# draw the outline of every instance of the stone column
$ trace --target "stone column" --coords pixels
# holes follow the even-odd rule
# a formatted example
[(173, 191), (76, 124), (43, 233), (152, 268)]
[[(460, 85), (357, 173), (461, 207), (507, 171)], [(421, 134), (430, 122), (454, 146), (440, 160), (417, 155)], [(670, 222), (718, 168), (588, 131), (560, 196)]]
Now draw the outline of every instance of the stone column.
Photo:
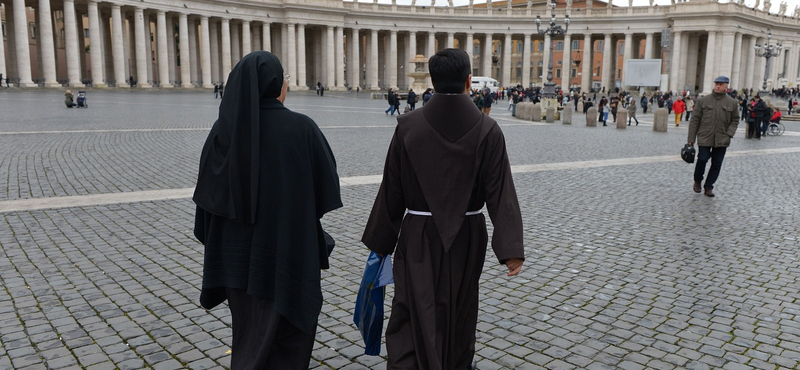
[(13, 13), (13, 1), (2, 5), (3, 5), (3, 9), (6, 15), (6, 29), (7, 45), (6, 47), (7, 63), (5, 72), (7, 76), (17, 76), (16, 57), (15, 33), (14, 32), (15, 25)]
[(345, 85), (344, 70), (345, 72), (344, 64), (345, 60), (344, 53), (344, 40), (343, 27), (340, 26), (335, 28), (335, 55), (336, 61), (335, 65), (336, 71), (336, 90), (341, 91), (345, 91), (346, 89)]
[(390, 33), (389, 54), (388, 52), (389, 58), (387, 62), (387, 67), (389, 71), (389, 80), (388, 82), (390, 87), (396, 87), (398, 82), (398, 64), (397, 66), (398, 56), (397, 31), (393, 29)]
[(174, 87), (178, 78), (176, 70), (177, 70), (177, 60), (175, 44), (175, 37), (174, 16), (166, 16), (167, 42), (167, 46), (169, 78), (169, 83)]
[(483, 53), (483, 59), (482, 57), (483, 64), (483, 68), (482, 75), (488, 77), (492, 78), (492, 60), (493, 34), (486, 34), (484, 41), (481, 46), (481, 50)]
[(112, 4), (112, 47), (114, 66), (114, 71), (116, 87), (120, 88), (125, 86), (126, 77), (124, 52), (122, 18), (120, 5)]
[(152, 30), (150, 18), (150, 14), (144, 13), (145, 39), (146, 57), (147, 81), (154, 81), (156, 78), (154, 72), (154, 67), (153, 62), (154, 58), (153, 51), (153, 44), (151, 40), (154, 40), (156, 35), (151, 33)]
[(335, 34), (333, 26), (327, 26), (326, 33), (326, 40), (325, 45), (326, 49), (326, 78), (325, 87), (332, 89), (335, 87), (335, 53), (334, 49), (335, 45)]
[[(550, 58), (550, 49), (552, 45), (552, 41), (551, 37), (547, 34), (545, 34), (543, 44), (543, 71), (540, 77), (543, 83), (547, 81), (546, 79), (548, 71)], [(552, 72), (555, 73), (555, 71)]]
[(380, 87), (378, 83), (378, 30), (371, 30), (370, 45), (370, 89), (374, 91), (380, 90)]
[(202, 88), (201, 75), (198, 48), (197, 23), (195, 19), (187, 19), (188, 24), (189, 42), (189, 65), (191, 73), (191, 80), (193, 84), (197, 83)]
[(221, 21), (221, 28), (222, 48), (221, 52), (222, 62), (221, 61), (222, 68), (221, 72), (222, 74), (221, 79), (223, 83), (227, 81), (228, 76), (231, 71), (232, 67), (231, 42), (230, 27), (230, 20), (224, 17)]
[(522, 79), (521, 83), (524, 89), (530, 86), (531, 80), (531, 72), (530, 74), (531, 66), (531, 34), (527, 33), (524, 36), (523, 46), (522, 67)]
[(283, 61), (288, 61), (288, 52), (287, 54), (288, 46), (288, 40), (287, 36), (288, 32), (288, 25), (284, 22), (281, 26), (281, 30), (280, 39), (281, 37), (280, 53), (281, 57), (279, 58)]
[(687, 65), (685, 82), (693, 92), (697, 92), (696, 86), (698, 85), (697, 78), (697, 71), (699, 55), (700, 39), (699, 35), (693, 35), (692, 37), (688, 37), (688, 46), (686, 56), (687, 54)]
[(111, 27), (111, 16), (110, 11), (103, 13), (105, 12), (100, 11), (100, 22), (101, 34), (103, 45), (103, 53), (104, 75), (106, 79), (106, 84), (117, 83), (114, 79), (114, 72), (113, 60), (111, 34), (110, 25)]
[(645, 49), (644, 58), (647, 59), (653, 59), (654, 57), (654, 34), (652, 33), (646, 33)]
[[(0, 71), (4, 76), (4, 78), (9, 75), (7, 70), (6, 63), (5, 43), (0, 38)], [(3, 7), (0, 3), (0, 11), (8, 11), (8, 6)], [(49, 7), (49, 0), (42, 0), (48, 2)], [(51, 44), (52, 42), (52, 36), (51, 38)]]
[(593, 64), (592, 66), (593, 45), (591, 39), (591, 34), (585, 34), (584, 37), (582, 59), (581, 91), (582, 92), (589, 92), (592, 86), (592, 74)]
[(358, 29), (352, 29), (352, 36), (353, 40), (352, 47), (353, 70), (352, 79), (352, 88), (360, 87), (361, 81), (360, 82), (362, 69), (361, 64), (362, 59), (360, 55), (361, 45), (361, 37)]
[[(403, 62), (406, 66), (406, 72), (411, 72), (415, 71), (416, 66), (412, 61), (415, 57), (417, 53), (416, 32), (412, 31), (409, 33), (408, 52), (409, 50), (407, 59)], [(412, 83), (415, 82), (411, 77), (406, 77), (408, 86), (410, 89)], [(422, 93), (417, 91), (416, 93)], [(471, 57), (470, 62), (471, 64)]]
[(569, 91), (571, 83), (571, 35), (567, 34), (563, 36), (564, 38), (563, 54), (561, 84), (562, 92), (566, 95)]
[[(13, 0), (14, 33), (15, 41), (17, 72), (20, 83), (20, 87), (34, 87), (38, 86), (32, 80), (31, 69), (30, 50), (29, 43), (27, 13), (24, 0)], [(12, 15), (6, 13), (6, 18)], [(75, 19), (73, 13), (73, 23)]]
[(714, 72), (714, 63), (716, 39), (716, 32), (709, 32), (708, 37), (706, 50), (706, 54), (704, 75), (704, 79), (702, 91), (702, 95), (706, 95), (710, 94), (713, 90), (713, 80), (715, 79)]
[(220, 75), (220, 64), (221, 58), (219, 36), (219, 31), (218, 26), (216, 21), (210, 21), (209, 25), (210, 39), (211, 68), (211, 75), (212, 83), (216, 83), (221, 80)]
[(673, 41), (670, 52), (671, 67), (669, 75), (669, 89), (674, 92), (680, 91), (681, 81), (678, 80), (680, 72), (681, 64), (685, 56), (680, 54), (680, 51), (682, 43), (682, 31), (675, 31), (673, 34)]
[(158, 67), (160, 86), (162, 88), (173, 88), (172, 84), (170, 83), (168, 66), (169, 62), (167, 46), (166, 12), (161, 10), (157, 11), (157, 51)]
[(306, 49), (305, 24), (297, 24), (297, 85), (299, 89), (304, 90), (308, 89), (306, 73)]
[(289, 74), (291, 78), (287, 86), (292, 89), (297, 88), (297, 58), (296, 25), (291, 23), (287, 25), (286, 32), (287, 40), (287, 51), (288, 59), (285, 65), (288, 65), (288, 69), (287, 73)]
[(720, 55), (720, 61), (718, 73), (719, 75), (723, 75), (731, 78), (733, 66), (733, 60), (735, 37), (735, 32), (722, 32), (722, 44), (717, 47), (722, 50), (716, 50)]
[(679, 87), (680, 91), (684, 91), (688, 83), (687, 79), (688, 63), (693, 57), (689, 54), (689, 43), (690, 39), (697, 38), (692, 35), (687, 33), (682, 37), (682, 41), (680, 55), (684, 55), (684, 60), (681, 62), (678, 76), (678, 80), (680, 83)]
[[(50, 0), (39, 0), (39, 40), (41, 53), (42, 67), (45, 87), (60, 87), (57, 81), (54, 43), (52, 21), (52, 14), (50, 4)], [(0, 47), (0, 73), (5, 73), (5, 61), (2, 44)], [(3, 40), (0, 40), (1, 45)]]
[(180, 13), (179, 18), (179, 51), (181, 63), (181, 87), (186, 88), (192, 88), (191, 77), (190, 56), (188, 22), (188, 15), (185, 13)]
[[(83, 83), (81, 82), (79, 48), (78, 41), (77, 25), (75, 12), (75, 8), (73, 0), (64, 0), (64, 18), (65, 40), (65, 49), (68, 77), (70, 87), (84, 87)], [(15, 26), (19, 23), (23, 24), (25, 37), (27, 37), (27, 21), (24, 13), (21, 18), (24, 22), (15, 22)], [(17, 6), (15, 1), (14, 11), (16, 16), (16, 11), (19, 7), (24, 11), (24, 6)], [(24, 44), (27, 51), (28, 42), (26, 38)], [(20, 54), (19, 45), (17, 45), (17, 54)], [(26, 63), (28, 70), (30, 64), (27, 60)], [(25, 51), (24, 55), (27, 59), (28, 52)], [(21, 32), (15, 29), (15, 34)]]
[(454, 48), (454, 33), (452, 32), (448, 32), (447, 35), (446, 48)]
[(754, 47), (758, 40), (753, 36), (748, 36), (748, 46), (746, 54), (747, 55), (746, 68), (745, 67), (746, 72), (743, 77), (742, 88), (756, 88), (753, 82), (755, 79), (755, 63), (756, 55), (755, 57)]
[(612, 50), (614, 49), (612, 43), (612, 34), (604, 34), (604, 46), (602, 66), (602, 71), (601, 88), (605, 87), (606, 91), (613, 89), (613, 83), (611, 79), (612, 69), (611, 70), (612, 62)]
[(631, 33), (625, 33), (624, 48), (622, 74), (623, 83), (622, 86), (624, 90), (626, 87), (625, 70), (627, 67), (627, 61), (633, 59), (633, 45), (634, 47), (633, 34)]
[(242, 43), (242, 56), (249, 54), (252, 50), (252, 36), (251, 32), (250, 21), (246, 20), (242, 20), (242, 33), (241, 37)]
[[(474, 36), (471, 32), (466, 35), (466, 40), (465, 45), (467, 54), (469, 55), (470, 65), (471, 65), (470, 70), (471, 73), (474, 73), (474, 67), (475, 69), (474, 60)], [(417, 54), (413, 55), (412, 54), (412, 59), (415, 55)]]
[[(231, 51), (232, 65), (235, 66), (239, 62), (242, 57), (241, 52), (240, 25), (239, 24), (231, 23), (230, 27), (231, 47)], [(286, 58), (285, 56), (280, 60), (285, 60)], [(282, 50), (286, 50), (285, 46)]]
[(213, 88), (211, 73), (211, 60), (210, 39), (209, 18), (206, 16), (201, 16), (201, 36), (200, 45), (201, 49), (200, 58), (201, 56), (202, 86), (205, 88)]
[(269, 51), (273, 51), (272, 50), (270, 23), (265, 22), (262, 26), (262, 46), (263, 50)]
[[(733, 89), (741, 89), (740, 81), (740, 77), (742, 54), (742, 33), (736, 33), (735, 38), (733, 52), (732, 71), (730, 77), (731, 82), (730, 87)], [(752, 50), (748, 50), (749, 53)]]
[(143, 9), (137, 6), (134, 10), (135, 47), (136, 55), (137, 87), (148, 88), (152, 86), (148, 83), (147, 64), (147, 47), (145, 39), (145, 29)]
[(506, 33), (503, 45), (503, 55), (502, 74), (502, 78), (501, 82), (502, 86), (507, 87), (511, 85), (511, 55), (512, 33)]

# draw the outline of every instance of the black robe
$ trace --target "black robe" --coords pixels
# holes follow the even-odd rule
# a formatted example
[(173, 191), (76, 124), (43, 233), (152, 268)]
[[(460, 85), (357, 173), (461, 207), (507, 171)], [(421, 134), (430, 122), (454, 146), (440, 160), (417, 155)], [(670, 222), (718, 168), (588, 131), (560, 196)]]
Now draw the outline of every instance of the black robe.
[[(512, 258), (524, 258), (522, 221), (502, 132), (495, 121), (478, 110), (466, 94), (451, 95), (435, 94), (425, 107), (400, 117), (388, 151), (382, 182), (361, 242), (379, 254), (394, 254), (395, 295), (386, 334), (386, 341), (389, 358), (388, 369), (416, 369), (433, 370), (466, 369), (473, 359), (478, 310), (478, 285), (484, 262), (488, 238), (484, 214), (465, 216), (465, 212), (480, 210), (485, 203), (495, 228), (491, 245), (501, 264)], [(431, 212), (432, 216), (405, 215), (406, 209)]]
[(335, 160), (327, 141), (314, 121), (306, 116), (286, 109), (277, 99), (261, 103), (260, 114), (259, 160), (260, 166), (254, 223), (238, 222), (212, 213), (198, 206), (194, 234), (205, 246), (202, 290), (200, 300), (203, 307), (210, 309), (226, 300), (225, 288), (244, 289), (251, 295), (273, 301), (275, 310), (301, 330), (309, 332), (315, 327), (322, 304), (320, 284), (320, 269), (328, 269), (328, 253), (319, 219), (326, 213), (342, 206)]

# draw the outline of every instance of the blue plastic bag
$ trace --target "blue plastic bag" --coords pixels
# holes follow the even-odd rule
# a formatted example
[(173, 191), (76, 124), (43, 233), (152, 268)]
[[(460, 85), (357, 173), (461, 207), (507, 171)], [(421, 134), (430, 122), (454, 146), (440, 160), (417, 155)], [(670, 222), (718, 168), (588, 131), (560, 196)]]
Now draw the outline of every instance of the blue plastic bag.
[(384, 311), (383, 304), (386, 285), (393, 283), (393, 275), (390, 255), (380, 257), (376, 252), (371, 252), (368, 258), (357, 297), (354, 316), (354, 322), (359, 329), (365, 342), (365, 355), (380, 356), (381, 336), (383, 327)]

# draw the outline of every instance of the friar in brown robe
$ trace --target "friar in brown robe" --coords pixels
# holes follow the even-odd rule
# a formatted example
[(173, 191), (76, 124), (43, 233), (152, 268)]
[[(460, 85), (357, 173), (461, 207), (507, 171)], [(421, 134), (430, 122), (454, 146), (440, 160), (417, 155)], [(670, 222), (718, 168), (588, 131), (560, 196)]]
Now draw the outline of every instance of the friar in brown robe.
[(492, 247), (500, 263), (507, 265), (509, 277), (520, 272), (524, 258), (522, 221), (502, 131), (495, 121), (478, 110), (467, 94), (471, 85), (469, 56), (462, 50), (445, 49), (429, 59), (430, 73), (436, 93), (424, 107), (401, 116), (388, 150), (382, 182), (361, 241), (371, 250), (382, 255), (394, 253), (395, 294), (386, 333), (389, 369), (449, 370), (470, 368), (474, 356), (478, 310), (479, 279), (483, 268), (488, 240), (485, 217), (481, 211), (485, 203), (494, 226)]

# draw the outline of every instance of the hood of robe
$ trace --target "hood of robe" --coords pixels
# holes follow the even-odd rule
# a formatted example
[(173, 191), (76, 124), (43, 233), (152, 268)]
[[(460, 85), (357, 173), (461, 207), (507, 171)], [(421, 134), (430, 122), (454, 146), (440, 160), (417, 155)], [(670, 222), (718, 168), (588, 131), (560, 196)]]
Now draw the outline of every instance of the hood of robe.
[[(420, 149), (407, 151), (413, 166), (440, 237), (445, 251), (449, 250), (464, 222), (466, 211), (476, 211), (468, 209), (480, 162), (477, 157), (478, 149), (493, 124), (480, 124), (486, 120), (494, 121), (479, 111), (467, 94), (434, 94), (424, 108), (398, 118), (399, 122), (410, 120), (420, 120), (419, 125), (429, 125), (431, 130), (420, 130), (417, 136), (409, 135), (405, 137), (407, 147)], [(465, 163), (475, 163), (472, 171), (451, 170), (449, 163)]]
[(225, 93), (220, 105), (218, 119), (214, 124), (204, 145), (200, 160), (198, 178), (193, 200), (198, 206), (211, 213), (242, 223), (254, 223), (258, 196), (259, 166), (259, 140), (260, 106), (277, 103), (284, 81), (284, 73), (279, 59), (268, 51), (257, 51), (249, 54), (239, 61), (230, 73), (226, 82)]

